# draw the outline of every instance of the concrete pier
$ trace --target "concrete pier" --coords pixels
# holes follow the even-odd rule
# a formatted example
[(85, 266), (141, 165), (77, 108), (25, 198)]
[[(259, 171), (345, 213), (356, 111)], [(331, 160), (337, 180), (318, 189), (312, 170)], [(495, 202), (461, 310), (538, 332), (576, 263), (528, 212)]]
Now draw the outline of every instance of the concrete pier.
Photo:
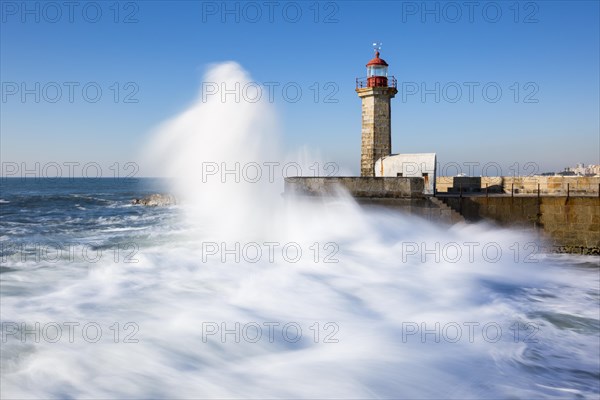
[(285, 179), (285, 193), (292, 193), (317, 196), (321, 195), (330, 195), (335, 193), (340, 189), (348, 191), (353, 197), (362, 198), (410, 198), (415, 199), (424, 197), (424, 181), (422, 178), (370, 177), (290, 177)]

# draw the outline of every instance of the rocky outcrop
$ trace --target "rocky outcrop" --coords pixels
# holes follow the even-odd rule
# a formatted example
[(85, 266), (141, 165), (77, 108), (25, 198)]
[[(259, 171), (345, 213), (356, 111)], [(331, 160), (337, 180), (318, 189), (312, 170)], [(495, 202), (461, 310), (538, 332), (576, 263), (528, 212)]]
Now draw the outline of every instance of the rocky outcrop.
[(153, 206), (166, 206), (178, 204), (174, 196), (167, 194), (153, 194), (142, 198), (137, 198), (132, 200), (132, 204), (136, 205)]

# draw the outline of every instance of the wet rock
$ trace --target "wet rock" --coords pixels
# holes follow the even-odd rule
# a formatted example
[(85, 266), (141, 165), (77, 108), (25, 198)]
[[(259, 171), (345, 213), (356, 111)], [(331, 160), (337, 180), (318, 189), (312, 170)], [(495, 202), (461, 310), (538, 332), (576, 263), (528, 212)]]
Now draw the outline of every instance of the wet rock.
[(154, 194), (141, 198), (137, 198), (132, 200), (132, 204), (136, 205), (153, 206), (166, 206), (173, 205), (177, 204), (175, 197), (171, 195), (167, 194)]

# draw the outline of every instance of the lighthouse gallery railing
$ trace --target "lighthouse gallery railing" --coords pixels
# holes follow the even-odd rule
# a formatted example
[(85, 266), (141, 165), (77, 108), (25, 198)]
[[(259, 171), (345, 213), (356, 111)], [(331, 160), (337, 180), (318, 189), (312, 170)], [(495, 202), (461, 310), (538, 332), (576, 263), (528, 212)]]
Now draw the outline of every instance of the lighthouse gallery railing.
[[(361, 78), (356, 78), (356, 89), (369, 87), (368, 82), (368, 77), (363, 77)], [(397, 89), (397, 81), (395, 77), (393, 76), (388, 76), (387, 79), (387, 86), (384, 87), (392, 87)]]

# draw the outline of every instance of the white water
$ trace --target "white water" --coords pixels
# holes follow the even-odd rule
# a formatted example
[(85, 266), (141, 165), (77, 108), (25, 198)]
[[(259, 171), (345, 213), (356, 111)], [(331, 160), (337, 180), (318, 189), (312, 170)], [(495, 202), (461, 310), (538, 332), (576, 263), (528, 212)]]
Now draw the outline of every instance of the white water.
[[(176, 179), (172, 190), (182, 201), (183, 223), (159, 228), (168, 239), (140, 247), (138, 264), (116, 263), (109, 259), (78, 271), (73, 265), (37, 270), (35, 275), (13, 275), (11, 285), (29, 287), (28, 296), (5, 297), (2, 303), (2, 321), (64, 321), (97, 322), (103, 329), (103, 338), (93, 345), (77, 336), (74, 341), (24, 343), (11, 339), (3, 348), (2, 398), (56, 397), (105, 398), (507, 398), (597, 396), (598, 335), (591, 327), (564, 328), (543, 318), (548, 314), (597, 322), (597, 270), (573, 267), (578, 258), (535, 256), (535, 262), (523, 262), (527, 253), (524, 245), (535, 240), (525, 234), (483, 225), (457, 225), (450, 229), (393, 211), (361, 209), (347, 196), (326, 200), (281, 199), (282, 182), (223, 182), (218, 178), (202, 183), (202, 162), (244, 163), (289, 160), (279, 152), (273, 114), (266, 103), (222, 103), (216, 98), (206, 103), (200, 101), (156, 131), (148, 157)], [(229, 246), (278, 242), (272, 263), (265, 252), (258, 262), (220, 260), (221, 253), (207, 257), (205, 245), (215, 242)], [(202, 337), (208, 322), (233, 328), (236, 322), (263, 326), (262, 338), (255, 343), (243, 337), (237, 344), (233, 335)], [(213, 67), (205, 81), (246, 82), (252, 80), (238, 65), (230, 63)], [(446, 331), (436, 343), (435, 336), (406, 335), (409, 324), (433, 329), (438, 321), (442, 327), (454, 322), (462, 327), (462, 337), (454, 342), (454, 331)], [(536, 343), (525, 343), (509, 329), (516, 321), (537, 325)], [(281, 254), (282, 245), (294, 242), (303, 250), (301, 260), (292, 263)], [(302, 336), (296, 343), (282, 337), (282, 326), (293, 322), (302, 328)], [(503, 328), (498, 342), (485, 341), (481, 327), (489, 322)], [(138, 324), (137, 343), (123, 343), (125, 322)], [(450, 250), (437, 261), (432, 253), (422, 258), (423, 248), (435, 249), (436, 244)], [(482, 247), (493, 242), (503, 255), (494, 263), (495, 253), (482, 254)], [(456, 243), (463, 253), (454, 263), (451, 250), (450, 243)], [(115, 343), (111, 324), (121, 323), (119, 343)], [(271, 344), (265, 323), (278, 323)], [(478, 323), (471, 342), (465, 323)], [(330, 249), (333, 244), (335, 264), (323, 262)], [(325, 335), (336, 331), (337, 344), (325, 342)], [(477, 243), (472, 260), (464, 243)], [(320, 249), (316, 263), (311, 246), (316, 242)], [(406, 254), (411, 244), (418, 245), (417, 255)], [(514, 243), (522, 249), (515, 263)], [(319, 322), (319, 337), (315, 343), (314, 327)]]
[[(167, 176), (175, 178), (172, 190), (178, 198), (185, 202), (188, 216), (194, 224), (209, 227), (211, 237), (224, 237), (230, 239), (235, 235), (262, 230), (274, 204), (280, 200), (277, 196), (282, 190), (281, 174), (277, 175), (277, 182), (270, 183), (263, 162), (281, 162), (282, 158), (278, 151), (278, 138), (275, 132), (276, 124), (273, 112), (264, 101), (253, 103), (241, 99), (238, 103), (231, 95), (223, 102), (219, 93), (203, 101), (201, 96), (189, 109), (161, 126), (155, 134), (148, 151), (148, 159)], [(231, 89), (237, 85), (243, 87), (252, 80), (236, 63), (225, 63), (208, 70), (203, 82), (214, 82)], [(262, 178), (253, 184), (256, 169), (241, 171), (251, 163), (259, 163)], [(234, 171), (239, 164), (239, 171), (227, 174), (225, 170)], [(210, 168), (216, 168), (213, 174)]]

